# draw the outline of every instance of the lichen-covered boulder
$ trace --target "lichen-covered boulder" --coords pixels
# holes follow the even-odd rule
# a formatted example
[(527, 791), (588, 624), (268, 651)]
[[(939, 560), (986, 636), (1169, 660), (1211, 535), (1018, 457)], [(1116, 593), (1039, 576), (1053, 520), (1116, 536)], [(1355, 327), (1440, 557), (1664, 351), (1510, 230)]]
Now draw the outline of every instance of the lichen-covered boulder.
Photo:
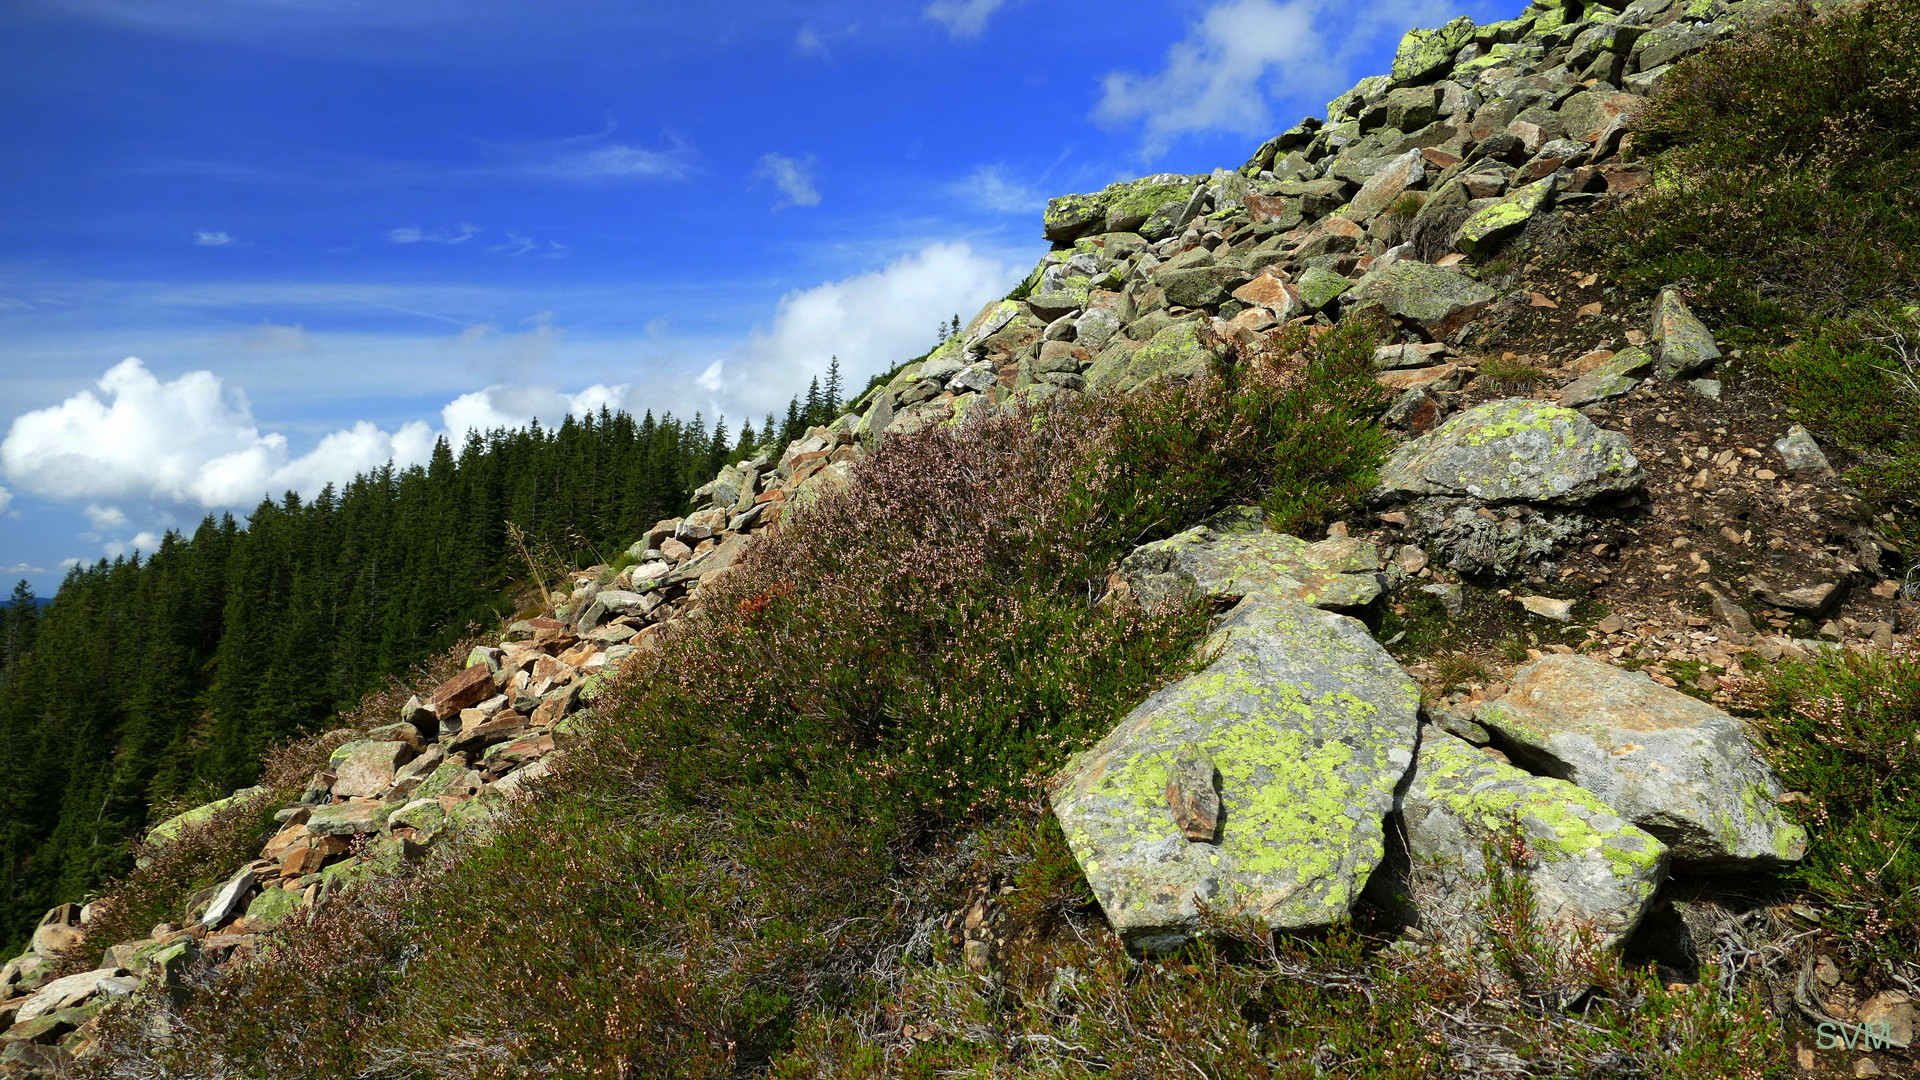
[[(1341, 923), (1384, 854), (1383, 815), (1391, 809), (1394, 789), (1412, 762), (1417, 730), (1418, 688), (1357, 621), (1280, 597), (1256, 594), (1244, 598), (1206, 644), (1218, 657), (1204, 670), (1155, 693), (1094, 747), (1072, 760), (1053, 783), (1052, 803), (1073, 852), (1111, 924), (1133, 950), (1149, 953), (1170, 949), (1195, 934), (1203, 908), (1260, 919), (1274, 929), (1301, 929)], [(1213, 764), (1219, 819), (1212, 839), (1193, 839), (1192, 807), (1208, 804), (1207, 793), (1182, 788), (1175, 767), (1198, 756)]]
[(1144, 344), (1133, 350), (1111, 347), (1100, 355), (1085, 374), (1088, 388), (1093, 391), (1128, 393), (1160, 377), (1193, 377), (1204, 373), (1214, 354), (1199, 338), (1199, 323), (1197, 319), (1182, 319), (1161, 328)]
[(406, 743), (368, 740), (354, 740), (341, 745), (330, 756), (329, 769), (336, 777), (331, 791), (338, 798), (379, 796), (393, 783), (398, 768), (413, 758), (414, 752)]
[(1571, 409), (1625, 395), (1638, 385), (1642, 377), (1653, 368), (1654, 358), (1640, 348), (1629, 346), (1561, 389), (1558, 396), (1560, 404)]
[(1321, 608), (1363, 607), (1379, 596), (1386, 586), (1376, 545), (1354, 538), (1332, 538), (1315, 544), (1288, 534), (1261, 531), (1224, 533), (1202, 524), (1164, 540), (1140, 546), (1122, 561), (1120, 570), (1143, 606), (1183, 600), (1196, 595), (1214, 599), (1237, 599), (1252, 593), (1282, 595)]
[(168, 819), (150, 830), (146, 838), (146, 843), (151, 846), (159, 846), (169, 842), (185, 830), (207, 823), (222, 812), (263, 798), (268, 792), (264, 786), (255, 786), (236, 791), (227, 797), (194, 808)]
[(1519, 189), (1475, 213), (1461, 224), (1454, 237), (1454, 247), (1463, 254), (1477, 255), (1493, 249), (1522, 230), (1531, 219), (1549, 205), (1555, 190), (1555, 179), (1550, 176)]
[(1667, 378), (1682, 378), (1711, 367), (1722, 355), (1712, 334), (1690, 311), (1681, 297), (1672, 289), (1663, 289), (1659, 294), (1654, 308), (1650, 336), (1659, 348), (1658, 371)]
[(1298, 283), (1300, 301), (1306, 308), (1316, 311), (1326, 309), (1352, 287), (1353, 281), (1325, 267), (1309, 267), (1302, 275)]
[(1482, 705), (1473, 718), (1491, 731), (1517, 764), (1571, 781), (1596, 795), (1620, 816), (1664, 841), (1679, 864), (1723, 868), (1754, 867), (1796, 861), (1805, 853), (1807, 834), (1783, 815), (1775, 801), (1784, 788), (1749, 741), (1739, 721), (1716, 708), (1597, 658), (1556, 654), (1518, 670), (1506, 695)]
[(1592, 521), (1580, 512), (1549, 507), (1514, 507), (1517, 517), (1501, 513), (1488, 517), (1483, 503), (1472, 499), (1423, 498), (1409, 505), (1410, 528), (1432, 561), (1463, 574), (1509, 577), (1525, 572), (1530, 566), (1550, 557), (1591, 529)]
[(1455, 736), (1427, 728), (1401, 809), (1409, 856), (1405, 888), (1419, 923), (1448, 940), (1465, 934), (1488, 895), (1483, 843), (1501, 841), (1515, 822), (1532, 856), (1517, 868), (1531, 885), (1541, 921), (1569, 939), (1578, 923), (1591, 927), (1603, 947), (1616, 947), (1638, 925), (1668, 867), (1667, 848), (1657, 838), (1620, 818), (1603, 801), (1567, 781), (1532, 775), (1487, 755)]
[(1358, 308), (1376, 304), (1383, 313), (1434, 341), (1455, 335), (1495, 298), (1494, 290), (1452, 269), (1416, 262), (1396, 262), (1385, 269), (1366, 275), (1342, 298), (1343, 305)]
[(1372, 499), (1384, 503), (1431, 496), (1474, 499), (1485, 503), (1530, 502), (1572, 506), (1639, 488), (1646, 478), (1624, 435), (1600, 429), (1578, 411), (1520, 398), (1508, 398), (1484, 404), (1455, 416), (1435, 430), (1398, 448), (1385, 467)]
[(1416, 85), (1437, 79), (1451, 69), (1455, 55), (1474, 37), (1474, 23), (1469, 17), (1461, 16), (1439, 28), (1430, 30), (1415, 29), (1408, 32), (1400, 43), (1392, 69), (1393, 82), (1402, 85)]

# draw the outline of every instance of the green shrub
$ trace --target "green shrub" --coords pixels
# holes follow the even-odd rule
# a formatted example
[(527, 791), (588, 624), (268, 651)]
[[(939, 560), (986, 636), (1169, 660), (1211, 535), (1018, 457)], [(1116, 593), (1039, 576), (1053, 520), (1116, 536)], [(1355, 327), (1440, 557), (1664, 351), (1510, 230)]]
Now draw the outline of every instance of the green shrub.
[(1910, 515), (1920, 508), (1920, 308), (1882, 304), (1847, 319), (1829, 321), (1805, 340), (1770, 356), (1768, 367), (1785, 386), (1787, 401), (1798, 409), (1801, 420), (1822, 440), (1841, 445), (1862, 459), (1847, 475), (1867, 493)]
[(1811, 661), (1784, 660), (1733, 683), (1734, 704), (1763, 736), (1768, 759), (1789, 788), (1807, 797), (1790, 805), (1810, 834), (1809, 853), (1792, 874), (1828, 910), (1823, 922), (1863, 966), (1913, 961), (1920, 953), (1920, 833), (1920, 653), (1902, 651), (1865, 653), (1834, 651)]
[(895, 439), (856, 469), (854, 486), (805, 507), (701, 592), (701, 611), (674, 624), (663, 652), (611, 684), (543, 791), (484, 836), (336, 899), (264, 960), (214, 982), (189, 1002), (166, 1047), (148, 1044), (136, 1015), (111, 1032), (101, 1070), (138, 1060), (149, 1076), (731, 1076), (795, 1059), (817, 1036), (884, 1076), (887, 1056), (816, 1022), (821, 1016), (866, 1025), (894, 992), (892, 958), (927, 917), (957, 904), (955, 837), (985, 826), (1020, 838), (1019, 918), (1036, 932), (1087, 917), (1087, 890), (1057, 828), (1036, 810), (1044, 779), (1186, 664), (1209, 619), (1201, 605), (1149, 611), (1104, 595), (1121, 556), (1233, 502), (1257, 501), (1276, 482), (1279, 521), (1308, 522), (1369, 485), (1382, 440), (1367, 417), (1379, 407), (1365, 327), (1320, 336), (1288, 335), (1202, 378), (1136, 395), (1016, 409)]
[(1656, 181), (1650, 194), (1630, 202), (1601, 226), (1602, 258), (1626, 283), (1650, 290), (1686, 279), (1696, 284), (1698, 305), (1728, 327), (1765, 328), (1843, 311), (1875, 298), (1911, 293), (1920, 261), (1920, 204), (1911, 180), (1920, 164), (1920, 0), (1874, 0), (1814, 17), (1804, 8), (1730, 42), (1719, 44), (1677, 65), (1643, 117), (1634, 138), (1651, 156)]

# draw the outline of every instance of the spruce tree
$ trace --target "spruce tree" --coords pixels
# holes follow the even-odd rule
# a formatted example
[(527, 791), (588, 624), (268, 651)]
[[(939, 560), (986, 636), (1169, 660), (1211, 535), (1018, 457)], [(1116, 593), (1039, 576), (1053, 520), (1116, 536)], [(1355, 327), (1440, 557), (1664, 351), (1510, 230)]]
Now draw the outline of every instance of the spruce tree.
[(826, 419), (823, 423), (829, 422), (840, 414), (842, 403), (842, 377), (837, 355), (831, 357), (827, 380), (824, 390), (824, 402)]

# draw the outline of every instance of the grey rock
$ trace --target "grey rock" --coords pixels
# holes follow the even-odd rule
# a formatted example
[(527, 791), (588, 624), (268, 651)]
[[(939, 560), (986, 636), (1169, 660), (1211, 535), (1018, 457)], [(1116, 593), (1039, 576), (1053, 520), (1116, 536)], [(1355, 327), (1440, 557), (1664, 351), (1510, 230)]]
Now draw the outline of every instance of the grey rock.
[[(1053, 784), (1051, 801), (1071, 848), (1112, 926), (1135, 952), (1154, 953), (1174, 947), (1196, 933), (1202, 906), (1259, 919), (1273, 929), (1307, 929), (1342, 922), (1385, 852), (1383, 818), (1392, 805), (1395, 786), (1410, 766), (1417, 733), (1418, 689), (1357, 621), (1281, 598), (1255, 594), (1241, 601), (1205, 646), (1216, 658), (1206, 669), (1156, 692), (1098, 744), (1069, 763)], [(1217, 768), (1223, 814), (1217, 844), (1193, 843), (1185, 837), (1165, 798), (1174, 762), (1190, 748), (1206, 754)]]
[(1642, 378), (1655, 367), (1653, 357), (1640, 348), (1629, 346), (1607, 361), (1562, 388), (1559, 395), (1559, 404), (1569, 408), (1578, 408), (1625, 395), (1637, 386)]
[(1447, 733), (1429, 730), (1423, 738), (1414, 772), (1401, 807), (1410, 859), (1408, 882), (1420, 923), (1445, 941), (1471, 940), (1479, 929), (1489, 890), (1482, 844), (1499, 843), (1509, 822), (1516, 822), (1528, 849), (1515, 870), (1531, 884), (1540, 924), (1570, 947), (1582, 927), (1591, 927), (1599, 946), (1616, 949), (1641, 921), (1668, 866), (1667, 848), (1660, 840), (1620, 818), (1602, 800), (1566, 781), (1533, 775), (1502, 763)]
[(1409, 504), (1410, 527), (1436, 562), (1462, 574), (1507, 577), (1523, 573), (1528, 567), (1552, 556), (1584, 535), (1592, 527), (1589, 519), (1577, 512), (1541, 507), (1519, 516), (1490, 515), (1485, 505), (1475, 500), (1424, 498)]
[(1784, 787), (1752, 746), (1739, 722), (1721, 711), (1633, 672), (1582, 655), (1553, 655), (1518, 670), (1507, 695), (1479, 706), (1474, 719), (1494, 732), (1516, 763), (1571, 782), (1593, 793), (1622, 817), (1667, 843), (1676, 862), (1699, 867), (1737, 868), (1780, 864), (1801, 859), (1808, 841), (1804, 830), (1788, 821), (1774, 802)]
[(1355, 538), (1332, 538), (1315, 544), (1287, 534), (1261, 531), (1220, 532), (1204, 524), (1136, 549), (1121, 562), (1120, 570), (1143, 605), (1184, 602), (1196, 596), (1212, 599), (1238, 599), (1252, 593), (1284, 595), (1303, 603), (1326, 608), (1361, 607), (1375, 599), (1386, 587), (1377, 546)]
[(1492, 301), (1496, 295), (1491, 289), (1451, 269), (1414, 262), (1400, 262), (1384, 270), (1365, 276), (1342, 301), (1348, 305), (1377, 304), (1385, 313), (1434, 340), (1447, 338), (1462, 328)]
[(1827, 474), (1832, 472), (1831, 464), (1806, 428), (1799, 424), (1793, 424), (1785, 436), (1773, 443), (1773, 447), (1782, 457), (1789, 471), (1802, 474)]
[(1422, 586), (1420, 591), (1438, 599), (1450, 618), (1459, 619), (1464, 613), (1464, 599), (1462, 589), (1458, 584), (1448, 583), (1438, 583)]
[(240, 872), (223, 884), (209, 902), (200, 923), (211, 930), (231, 918), (244, 913), (247, 899), (254, 890), (256, 883), (255, 875), (251, 868)]
[(1658, 371), (1664, 376), (1677, 379), (1692, 375), (1712, 366), (1722, 355), (1712, 334), (1692, 314), (1676, 291), (1670, 288), (1661, 290), (1653, 312), (1650, 338), (1659, 345)]
[(1599, 428), (1576, 411), (1518, 397), (1491, 402), (1454, 416), (1433, 431), (1398, 448), (1382, 471), (1382, 480), (1371, 499), (1383, 503), (1425, 497), (1473, 498), (1489, 504), (1521, 501), (1573, 506), (1639, 488), (1646, 478), (1624, 435)]
[(1298, 283), (1301, 301), (1308, 309), (1316, 311), (1326, 310), (1352, 287), (1353, 282), (1344, 276), (1322, 267), (1311, 267), (1302, 274)]
[(1559, 622), (1571, 622), (1574, 600), (1534, 595), (1519, 597), (1520, 605), (1531, 614)]

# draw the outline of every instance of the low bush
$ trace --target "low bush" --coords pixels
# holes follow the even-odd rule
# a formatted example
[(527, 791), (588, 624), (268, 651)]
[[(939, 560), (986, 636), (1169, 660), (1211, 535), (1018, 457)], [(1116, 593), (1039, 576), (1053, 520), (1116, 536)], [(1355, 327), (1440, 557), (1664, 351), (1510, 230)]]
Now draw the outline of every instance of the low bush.
[(1802, 421), (1825, 443), (1841, 445), (1860, 460), (1847, 474), (1864, 491), (1908, 517), (1920, 511), (1920, 307), (1881, 304), (1847, 318), (1830, 321), (1802, 341), (1770, 355), (1767, 366), (1784, 385), (1788, 402), (1796, 408)]
[(1911, 180), (1920, 163), (1920, 0), (1871, 0), (1815, 16), (1804, 6), (1740, 37), (1714, 46), (1677, 65), (1643, 116), (1634, 137), (1653, 165), (1655, 186), (1601, 223), (1599, 257), (1627, 283), (1650, 291), (1684, 279), (1695, 284), (1698, 307), (1711, 313), (1720, 328), (1768, 330), (1842, 312), (1877, 298), (1911, 294), (1920, 262), (1920, 197)]
[[(484, 836), (338, 899), (261, 961), (203, 988), (157, 1048), (134, 1019), (115, 1029), (100, 1075), (138, 1076), (734, 1076), (796, 1059), (824, 1016), (866, 1026), (897, 992), (905, 943), (960, 901), (968, 837), (983, 829), (1032, 838), (1023, 861), (1024, 919), (1037, 928), (1085, 917), (1085, 882), (1039, 805), (1041, 781), (1160, 684), (1181, 673), (1210, 619), (1203, 605), (1147, 610), (1107, 595), (1110, 576), (1125, 553), (1231, 504), (1265, 500), (1277, 524), (1308, 526), (1369, 486), (1383, 448), (1369, 328), (1356, 325), (1316, 337), (1301, 329), (1230, 355), (1214, 373), (1137, 395), (1031, 406), (898, 438), (854, 470), (852, 486), (804, 507), (701, 592), (701, 607), (666, 633), (663, 652), (628, 669), (600, 698), (548, 785)], [(849, 1052), (873, 1062), (868, 1041), (855, 1037)]]
[(1731, 707), (1746, 715), (1762, 736), (1767, 756), (1785, 784), (1806, 797), (1790, 804), (1792, 812), (1810, 831), (1809, 853), (1791, 874), (1826, 912), (1821, 921), (1862, 969), (1920, 961), (1920, 818), (1920, 652), (1901, 651), (1864, 653), (1833, 651), (1811, 661), (1784, 660), (1730, 682)]

